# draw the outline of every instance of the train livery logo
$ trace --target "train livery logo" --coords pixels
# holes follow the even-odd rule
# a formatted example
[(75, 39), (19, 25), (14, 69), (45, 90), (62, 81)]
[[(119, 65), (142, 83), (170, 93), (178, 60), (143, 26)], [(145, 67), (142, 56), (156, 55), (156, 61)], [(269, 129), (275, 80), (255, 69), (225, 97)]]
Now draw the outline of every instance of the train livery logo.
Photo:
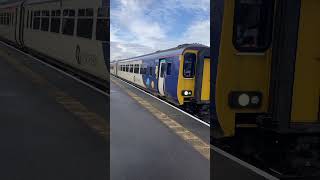
[(150, 85), (150, 80), (151, 79), (147, 78), (146, 83), (147, 87), (151, 86)]
[(78, 45), (77, 44), (75, 55), (76, 60), (78, 65), (82, 65), (83, 64), (88, 65), (95, 66), (97, 62), (97, 57), (96, 55), (88, 54), (90, 53), (81, 52), (80, 46)]
[(76, 50), (76, 60), (79, 65), (81, 64), (80, 58), (81, 60), (80, 55), (80, 47), (81, 46), (77, 45)]

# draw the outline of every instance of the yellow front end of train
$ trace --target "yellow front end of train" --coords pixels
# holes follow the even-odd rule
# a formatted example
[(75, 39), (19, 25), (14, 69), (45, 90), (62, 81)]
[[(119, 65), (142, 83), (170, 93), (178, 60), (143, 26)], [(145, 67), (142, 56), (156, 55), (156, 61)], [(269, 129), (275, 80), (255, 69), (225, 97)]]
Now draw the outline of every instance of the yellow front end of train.
[(320, 34), (320, 23), (316, 20), (320, 15), (320, 2), (316, 0), (272, 1), (260, 0), (245, 1), (225, 0), (217, 0), (214, 2), (212, 33), (213, 38), (213, 61), (217, 61), (216, 66), (216, 74), (213, 87), (214, 88), (216, 125), (220, 131), (219, 137), (231, 137), (237, 135), (237, 130), (260, 128), (273, 131), (281, 134), (302, 133), (320, 133), (320, 121), (319, 117), (320, 107)]

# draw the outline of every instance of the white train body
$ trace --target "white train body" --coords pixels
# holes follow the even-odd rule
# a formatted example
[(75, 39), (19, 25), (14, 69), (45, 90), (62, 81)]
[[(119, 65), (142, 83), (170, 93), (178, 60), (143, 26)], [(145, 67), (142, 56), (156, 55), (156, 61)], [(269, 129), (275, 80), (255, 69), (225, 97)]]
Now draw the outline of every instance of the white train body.
[(109, 75), (108, 71), (109, 61), (109, 9), (107, 0), (93, 0), (89, 1), (85, 0), (27, 0), (15, 3), (0, 5), (0, 38), (21, 48), (35, 54), (52, 59), (76, 70), (83, 75), (89, 76), (93, 79), (99, 79), (100, 82), (107, 81)]

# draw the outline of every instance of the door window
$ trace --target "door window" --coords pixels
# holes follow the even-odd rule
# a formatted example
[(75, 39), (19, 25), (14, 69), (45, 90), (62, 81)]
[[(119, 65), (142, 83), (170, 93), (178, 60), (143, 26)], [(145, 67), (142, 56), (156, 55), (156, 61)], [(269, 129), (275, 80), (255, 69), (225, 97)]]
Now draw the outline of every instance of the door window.
[(161, 65), (160, 76), (162, 79), (165, 75), (166, 69), (166, 63), (162, 63)]

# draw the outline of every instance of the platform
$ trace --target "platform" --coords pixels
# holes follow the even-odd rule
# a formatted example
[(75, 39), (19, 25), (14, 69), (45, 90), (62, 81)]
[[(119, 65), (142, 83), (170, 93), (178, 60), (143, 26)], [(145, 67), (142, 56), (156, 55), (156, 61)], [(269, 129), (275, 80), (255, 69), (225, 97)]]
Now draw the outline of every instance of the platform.
[(0, 118), (1, 122), (0, 139), (2, 144), (0, 150), (0, 166), (1, 168), (0, 179), (4, 179), (63, 180), (77, 179), (80, 180), (106, 180), (109, 176), (109, 142), (107, 134), (108, 114), (107, 97), (44, 65), (31, 58), (0, 43)]
[[(210, 157), (207, 157), (209, 148), (205, 147), (209, 142), (209, 127), (206, 126), (188, 117), (184, 114), (144, 93), (116, 78), (111, 77), (111, 96), (110, 94), (111, 113), (111, 179), (126, 180), (126, 179), (153, 180), (175, 180), (179, 179), (184, 180), (210, 180)], [(182, 132), (188, 132), (188, 137), (183, 135)], [(202, 150), (196, 145), (203, 146)]]

